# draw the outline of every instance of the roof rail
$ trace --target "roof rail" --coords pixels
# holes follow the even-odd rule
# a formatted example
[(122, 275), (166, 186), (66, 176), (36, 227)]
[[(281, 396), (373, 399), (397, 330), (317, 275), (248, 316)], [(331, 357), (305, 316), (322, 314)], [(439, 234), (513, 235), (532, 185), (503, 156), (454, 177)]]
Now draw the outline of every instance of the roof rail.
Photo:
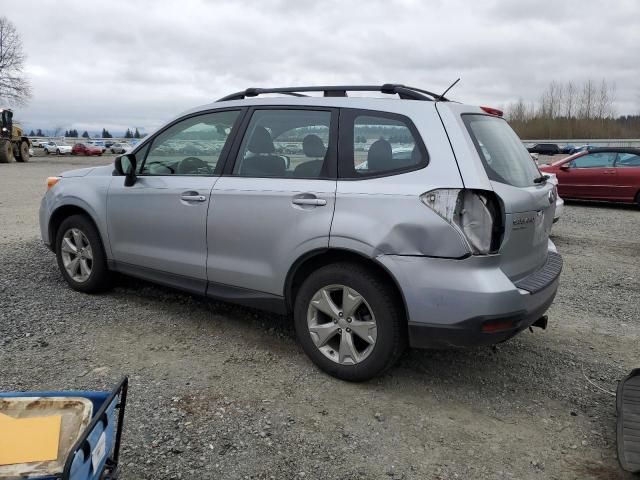
[(328, 86), (314, 86), (292, 87), (268, 88), (247, 88), (246, 90), (229, 95), (219, 99), (218, 102), (234, 100), (239, 100), (264, 94), (279, 93), (300, 97), (307, 96), (299, 92), (323, 92), (325, 97), (346, 97), (348, 91), (360, 91), (379, 92), (387, 94), (397, 94), (402, 99), (420, 100), (429, 101), (448, 101), (445, 97), (426, 90), (399, 84), (385, 84), (380, 86), (362, 85)]

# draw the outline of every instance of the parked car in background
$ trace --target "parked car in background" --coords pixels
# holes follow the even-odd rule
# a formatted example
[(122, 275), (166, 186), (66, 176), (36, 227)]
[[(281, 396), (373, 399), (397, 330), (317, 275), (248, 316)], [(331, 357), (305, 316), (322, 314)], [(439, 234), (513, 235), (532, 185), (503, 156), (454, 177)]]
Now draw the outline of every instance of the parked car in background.
[(556, 205), (553, 222), (555, 223), (558, 222), (563, 213), (564, 207), (564, 201), (559, 194), (558, 187), (558, 181), (557, 176), (553, 173), (544, 173), (549, 177), (548, 181), (555, 186), (556, 198)]
[(128, 144), (123, 142), (121, 143), (115, 143), (111, 145), (110, 149), (111, 153), (116, 154), (122, 154), (124, 153), (132, 147)]
[[(494, 345), (532, 326), (547, 327), (546, 311), (556, 295), (563, 261), (549, 237), (555, 212), (555, 186), (540, 172), (514, 131), (496, 109), (461, 104), (402, 85), (309, 87), (303, 90), (325, 92), (323, 97), (256, 98), (263, 93), (292, 93), (298, 89), (251, 89), (189, 111), (145, 138), (132, 152), (117, 157), (113, 165), (70, 171), (49, 179), (39, 214), (42, 238), (56, 254), (62, 276), (74, 290), (90, 293), (107, 288), (113, 270), (215, 298), (292, 315), (297, 336), (308, 357), (327, 373), (346, 380), (362, 381), (379, 374), (394, 364), (407, 344), (418, 347)], [(350, 90), (396, 93), (401, 99), (346, 97)], [(277, 153), (278, 142), (303, 146), (294, 157)], [(202, 147), (216, 141), (225, 145), (217, 151)], [(364, 149), (354, 133), (367, 136)]]
[(100, 148), (103, 154), (106, 150), (105, 142), (101, 140), (92, 140), (85, 143), (88, 145), (92, 145)]
[(540, 166), (540, 170), (545, 173), (552, 173), (557, 176), (559, 194), (566, 199), (582, 199), (636, 203), (640, 204), (640, 149), (634, 148), (593, 148), (589, 151), (583, 151), (549, 165)]
[(581, 152), (585, 152), (590, 151), (596, 148), (598, 148), (597, 147), (590, 145), (584, 145), (580, 146), (575, 146), (567, 153), (572, 154), (573, 154)]
[(49, 154), (54, 153), (59, 155), (62, 154), (70, 154), (72, 150), (72, 146), (68, 144), (62, 142), (48, 141), (44, 146), (44, 153)]
[(108, 149), (115, 143), (117, 143), (112, 140), (105, 140), (104, 142), (104, 146)]
[(571, 144), (568, 144), (560, 148), (560, 153), (563, 154), (571, 154), (576, 152), (572, 151), (576, 148), (575, 146)]
[(545, 155), (555, 155), (560, 153), (560, 149), (557, 144), (549, 143), (538, 143), (526, 149), (531, 153), (535, 153)]
[(49, 140), (43, 139), (30, 139), (31, 146), (35, 148), (43, 148), (48, 141)]
[(71, 153), (75, 155), (84, 155), (88, 156), (95, 155), (102, 155), (103, 151), (100, 147), (86, 143), (76, 143), (72, 148)]

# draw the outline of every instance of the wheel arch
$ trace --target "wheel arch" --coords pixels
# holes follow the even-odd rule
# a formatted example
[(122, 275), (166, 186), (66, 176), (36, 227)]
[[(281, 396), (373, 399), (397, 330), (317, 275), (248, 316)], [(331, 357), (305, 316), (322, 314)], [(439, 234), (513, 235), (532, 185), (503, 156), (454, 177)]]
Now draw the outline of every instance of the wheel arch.
[(311, 273), (319, 268), (332, 263), (354, 263), (361, 265), (374, 271), (383, 278), (389, 281), (393, 288), (403, 312), (403, 315), (407, 318), (407, 308), (406, 301), (398, 282), (389, 270), (379, 262), (372, 258), (353, 250), (338, 248), (328, 248), (326, 249), (318, 249), (305, 253), (294, 262), (287, 275), (285, 282), (284, 292), (286, 307), (288, 311), (293, 311), (293, 305), (297, 292), (305, 278)]
[(100, 229), (97, 223), (91, 214), (85, 209), (79, 206), (70, 204), (66, 204), (59, 207), (54, 210), (50, 217), (48, 225), (48, 230), (51, 248), (54, 252), (56, 247), (55, 243), (59, 227), (65, 219), (73, 215), (82, 215), (88, 218), (92, 223), (98, 233), (104, 250), (105, 243)]

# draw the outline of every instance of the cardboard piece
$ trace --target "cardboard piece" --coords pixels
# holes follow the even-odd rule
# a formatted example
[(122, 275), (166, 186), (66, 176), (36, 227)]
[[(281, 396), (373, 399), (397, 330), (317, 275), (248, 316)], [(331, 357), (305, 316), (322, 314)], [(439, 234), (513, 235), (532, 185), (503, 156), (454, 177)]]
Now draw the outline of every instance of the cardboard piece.
[(61, 415), (26, 418), (14, 418), (0, 413), (0, 465), (7, 465), (41, 461), (55, 460), (57, 458), (61, 426)]

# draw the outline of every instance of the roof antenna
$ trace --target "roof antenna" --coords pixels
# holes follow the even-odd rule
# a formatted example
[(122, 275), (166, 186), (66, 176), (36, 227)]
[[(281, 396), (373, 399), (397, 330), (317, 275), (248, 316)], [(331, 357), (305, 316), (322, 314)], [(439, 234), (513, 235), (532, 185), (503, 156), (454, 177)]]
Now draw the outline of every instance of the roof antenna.
[(447, 99), (444, 96), (447, 92), (451, 90), (460, 80), (460, 78), (459, 78), (453, 82), (441, 95), (439, 95), (438, 99), (442, 101)]

